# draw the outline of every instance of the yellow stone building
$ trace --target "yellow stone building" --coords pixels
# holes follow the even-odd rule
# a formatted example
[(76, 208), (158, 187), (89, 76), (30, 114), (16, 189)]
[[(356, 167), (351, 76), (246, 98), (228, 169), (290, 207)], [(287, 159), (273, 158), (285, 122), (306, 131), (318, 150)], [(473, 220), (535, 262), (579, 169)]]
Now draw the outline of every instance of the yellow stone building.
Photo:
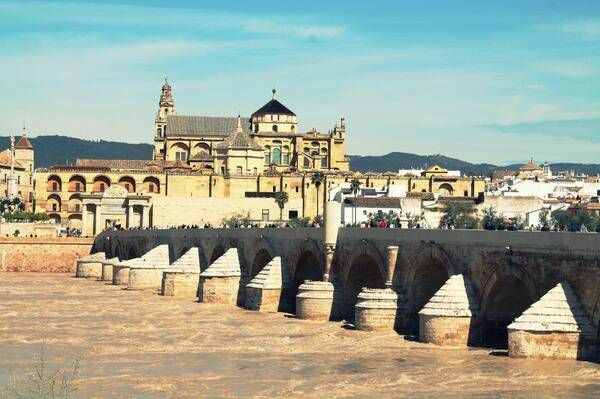
[[(401, 176), (397, 174), (351, 173), (349, 159), (345, 154), (346, 128), (345, 120), (325, 134), (317, 131), (299, 132), (297, 115), (276, 99), (273, 90), (273, 98), (249, 117), (184, 116), (176, 114), (171, 87), (166, 81), (162, 88), (155, 124), (153, 160), (106, 160), (78, 159), (74, 166), (56, 166), (37, 172), (36, 203), (38, 211), (45, 210), (54, 219), (68, 226), (83, 229), (85, 235), (96, 234), (116, 222), (124, 227), (143, 226), (163, 226), (186, 224), (219, 224), (223, 218), (235, 215), (247, 216), (253, 220), (267, 223), (279, 220), (279, 209), (273, 198), (278, 191), (288, 192), (289, 200), (283, 211), (283, 220), (315, 216), (322, 213), (330, 189), (356, 178), (365, 187), (382, 190), (391, 185), (403, 185), (406, 192), (440, 192), (444, 195), (473, 197), (484, 191), (484, 180), (475, 178), (445, 176), (442, 170), (432, 171), (421, 177)], [(317, 186), (311, 181), (316, 172), (323, 173), (323, 182)]]
[(34, 148), (26, 134), (24, 128), (22, 134), (14, 146), (14, 162), (13, 159), (13, 153), (11, 147), (0, 152), (0, 191), (3, 197), (9, 196), (9, 184), (11, 173), (11, 166), (16, 179), (15, 186), (15, 192), (25, 203), (27, 211), (31, 210), (34, 199)]

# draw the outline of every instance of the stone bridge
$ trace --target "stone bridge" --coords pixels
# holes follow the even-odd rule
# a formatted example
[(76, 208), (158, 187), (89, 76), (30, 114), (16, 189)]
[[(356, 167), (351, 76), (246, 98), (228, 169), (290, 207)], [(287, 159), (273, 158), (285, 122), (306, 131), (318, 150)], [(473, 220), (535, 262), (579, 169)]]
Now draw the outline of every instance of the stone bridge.
[[(340, 304), (339, 316), (350, 321), (354, 318), (354, 307), (362, 287), (379, 288), (392, 287), (405, 297), (406, 333), (418, 334), (419, 312), (452, 275), (462, 274), (470, 284), (478, 314), (481, 344), (488, 346), (507, 346), (507, 326), (560, 282), (568, 282), (593, 328), (596, 341), (600, 336), (600, 234), (463, 230), (424, 230), (339, 228), (333, 253), (324, 246), (324, 231), (320, 228), (298, 228), (294, 229), (206, 229), (122, 231), (106, 232), (97, 237), (92, 252), (105, 252), (107, 259), (116, 256), (123, 260), (139, 257), (158, 245), (168, 244), (171, 263), (193, 247), (199, 247), (200, 267), (203, 271), (230, 248), (238, 248), (241, 271), (241, 290), (275, 257), (279, 257), (290, 278), (289, 290), (294, 297), (303, 281), (327, 279), (335, 284)], [(397, 247), (397, 256), (390, 256), (390, 247)]]

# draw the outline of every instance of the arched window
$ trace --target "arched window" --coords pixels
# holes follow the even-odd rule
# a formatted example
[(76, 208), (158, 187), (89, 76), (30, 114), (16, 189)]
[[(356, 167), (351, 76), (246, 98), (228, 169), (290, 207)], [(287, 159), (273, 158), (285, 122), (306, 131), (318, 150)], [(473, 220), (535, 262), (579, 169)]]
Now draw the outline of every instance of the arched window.
[(310, 162), (308, 157), (304, 157), (304, 161), (303, 164), (305, 168), (306, 166), (306, 168), (310, 167)]
[(238, 175), (242, 175), (243, 170), (241, 166), (237, 166), (236, 169), (236, 174)]
[(276, 147), (273, 151), (273, 155), (272, 162), (278, 165), (282, 164), (281, 163), (281, 149), (277, 148)]
[(277, 125), (273, 125), (272, 127), (272, 131), (274, 132), (278, 132), (278, 127)]

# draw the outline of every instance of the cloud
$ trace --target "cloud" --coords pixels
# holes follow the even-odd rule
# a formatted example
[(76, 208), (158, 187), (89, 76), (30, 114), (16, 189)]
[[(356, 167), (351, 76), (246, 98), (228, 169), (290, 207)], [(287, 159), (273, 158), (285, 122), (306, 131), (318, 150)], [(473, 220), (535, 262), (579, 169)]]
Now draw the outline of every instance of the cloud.
[(58, 2), (37, 1), (33, 2), (10, 2), (0, 3), (0, 13), (11, 19), (32, 18), (37, 22), (84, 24), (102, 26), (123, 26), (131, 28), (162, 28), (169, 26), (195, 31), (218, 30), (227, 31), (230, 35), (239, 32), (260, 35), (279, 35), (301, 39), (333, 39), (339, 37), (345, 32), (345, 27), (327, 24), (317, 24), (300, 15), (291, 24), (288, 16), (273, 14), (263, 17), (250, 16), (243, 14), (211, 11), (199, 8), (193, 10), (185, 9), (119, 4), (113, 4)]
[(587, 78), (598, 74), (598, 68), (585, 61), (570, 60), (572, 61), (552, 61), (532, 64), (536, 69), (542, 72), (569, 78)]
[(565, 22), (551, 25), (542, 25), (536, 27), (540, 30), (553, 31), (576, 36), (588, 40), (600, 37), (600, 18), (594, 17), (590, 17), (586, 18), (579, 18), (566, 21)]

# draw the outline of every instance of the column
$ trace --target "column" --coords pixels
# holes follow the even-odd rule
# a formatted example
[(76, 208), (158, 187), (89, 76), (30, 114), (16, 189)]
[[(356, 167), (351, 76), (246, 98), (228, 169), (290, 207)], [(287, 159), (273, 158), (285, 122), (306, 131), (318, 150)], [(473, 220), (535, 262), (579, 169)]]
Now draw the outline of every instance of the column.
[(127, 215), (127, 220), (126, 227), (128, 228), (132, 228), (133, 226), (133, 219), (134, 213), (133, 204), (129, 203), (128, 202)]
[(84, 236), (89, 235), (88, 218), (88, 209), (87, 204), (83, 204), (82, 215), (82, 235)]
[(397, 258), (398, 250), (398, 246), (389, 246), (385, 249), (387, 249), (386, 267), (387, 271), (386, 282), (386, 287), (391, 289)]
[(329, 279), (330, 272), (333, 261), (334, 251), (335, 249), (333, 245), (326, 245), (325, 252), (325, 268), (323, 277), (323, 281), (327, 282)]
[(95, 206), (94, 215), (94, 221), (93, 223), (94, 227), (93, 231), (93, 235), (97, 235), (101, 232), (100, 223), (100, 204), (96, 204)]
[(140, 222), (141, 227), (149, 227), (149, 205), (143, 205), (142, 208), (142, 217), (141, 224)]

